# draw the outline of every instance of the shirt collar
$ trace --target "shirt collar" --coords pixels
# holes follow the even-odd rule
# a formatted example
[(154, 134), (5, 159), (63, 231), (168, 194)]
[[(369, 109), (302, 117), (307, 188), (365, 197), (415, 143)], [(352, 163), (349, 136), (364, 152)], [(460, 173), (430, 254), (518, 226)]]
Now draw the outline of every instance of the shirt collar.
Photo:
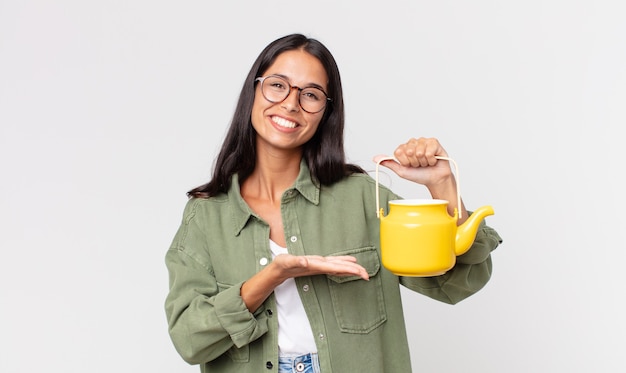
[[(231, 179), (231, 184), (228, 193), (228, 199), (232, 205), (232, 218), (234, 223), (235, 235), (239, 235), (241, 231), (245, 226), (250, 218), (254, 216), (260, 219), (250, 208), (241, 196), (238, 174), (234, 174)], [(286, 190), (283, 196), (283, 201), (287, 198), (290, 192), (295, 190), (308, 201), (315, 205), (319, 204), (320, 187), (312, 180), (309, 168), (303, 158), (300, 163), (300, 170), (297, 178), (292, 187)]]

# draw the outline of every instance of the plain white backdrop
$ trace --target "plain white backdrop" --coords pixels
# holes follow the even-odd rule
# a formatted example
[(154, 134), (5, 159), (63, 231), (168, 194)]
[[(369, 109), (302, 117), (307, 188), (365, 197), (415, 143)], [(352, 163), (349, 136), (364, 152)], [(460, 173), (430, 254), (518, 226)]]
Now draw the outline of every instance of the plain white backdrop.
[[(493, 279), (481, 292), (453, 307), (403, 291), (415, 372), (613, 372), (622, 368), (626, 331), (623, 278), (625, 213), (623, 169), (626, 158), (621, 134), (626, 123), (626, 25), (620, 1), (338, 1), (157, 1), (0, 0), (0, 372), (200, 372), (180, 359), (169, 340), (163, 306), (168, 287), (164, 255), (179, 224), (187, 190), (207, 181), (244, 79), (254, 59), (267, 43), (288, 33), (301, 32), (322, 41), (334, 53), (342, 73), (347, 114), (346, 149), (350, 160), (372, 170), (374, 154), (389, 153), (412, 136), (437, 137), (459, 165), (463, 196), (469, 209), (491, 204), (497, 213), (486, 220), (505, 240), (494, 253)], [(391, 177), (385, 182), (407, 198), (422, 196), (426, 190)]]

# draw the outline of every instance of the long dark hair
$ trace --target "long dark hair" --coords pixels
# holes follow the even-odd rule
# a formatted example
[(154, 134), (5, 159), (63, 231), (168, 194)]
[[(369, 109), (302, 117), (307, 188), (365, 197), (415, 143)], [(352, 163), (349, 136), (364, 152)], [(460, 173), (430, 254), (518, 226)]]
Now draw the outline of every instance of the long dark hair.
[(343, 141), (344, 121), (344, 106), (340, 75), (335, 59), (327, 48), (318, 41), (300, 34), (292, 34), (277, 39), (265, 47), (252, 66), (242, 88), (230, 126), (214, 166), (212, 181), (188, 191), (187, 196), (205, 198), (226, 192), (230, 186), (232, 175), (238, 173), (240, 182), (244, 180), (254, 171), (256, 159), (256, 132), (251, 123), (251, 116), (255, 93), (255, 79), (264, 73), (281, 53), (292, 50), (302, 49), (318, 59), (324, 67), (328, 76), (328, 94), (332, 100), (326, 108), (316, 133), (303, 147), (303, 156), (308, 165), (313, 179), (321, 185), (329, 185), (353, 173), (366, 173), (360, 166), (346, 163)]

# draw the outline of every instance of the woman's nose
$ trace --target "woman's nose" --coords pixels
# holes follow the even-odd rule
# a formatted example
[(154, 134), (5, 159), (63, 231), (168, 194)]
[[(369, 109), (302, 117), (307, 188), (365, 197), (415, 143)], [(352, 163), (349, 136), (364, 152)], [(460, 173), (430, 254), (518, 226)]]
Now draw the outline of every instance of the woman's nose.
[(300, 107), (299, 100), (299, 95), (300, 91), (298, 87), (291, 87), (288, 95), (283, 101), (281, 106), (285, 108), (286, 110), (291, 111), (298, 111)]

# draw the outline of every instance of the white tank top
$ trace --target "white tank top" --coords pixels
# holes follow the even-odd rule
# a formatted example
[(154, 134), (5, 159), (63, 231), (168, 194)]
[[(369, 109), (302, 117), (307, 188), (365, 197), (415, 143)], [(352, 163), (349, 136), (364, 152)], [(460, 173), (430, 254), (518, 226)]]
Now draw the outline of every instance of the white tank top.
[[(278, 340), (279, 350), (281, 354), (292, 355), (299, 355), (317, 352), (313, 333), (301, 300), (299, 296), (294, 278), (290, 278), (274, 289), (277, 306), (278, 324)], [(270, 240), (270, 247), (272, 254), (272, 258), (278, 255), (288, 253), (287, 249), (282, 247)]]

